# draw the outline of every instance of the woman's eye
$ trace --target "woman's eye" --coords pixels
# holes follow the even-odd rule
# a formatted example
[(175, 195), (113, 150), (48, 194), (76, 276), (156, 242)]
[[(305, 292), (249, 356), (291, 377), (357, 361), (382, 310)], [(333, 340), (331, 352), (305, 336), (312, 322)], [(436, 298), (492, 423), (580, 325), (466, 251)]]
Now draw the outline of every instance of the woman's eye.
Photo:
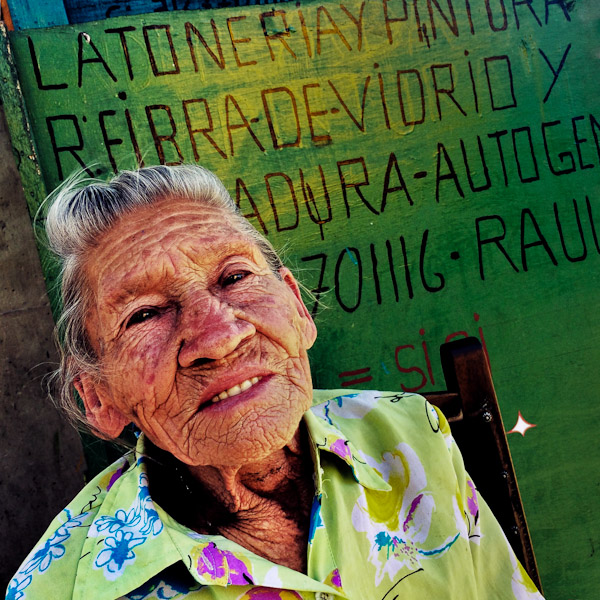
[(152, 318), (157, 315), (159, 311), (154, 308), (146, 308), (139, 310), (132, 315), (127, 322), (126, 329), (132, 326), (146, 321)]
[(249, 274), (246, 272), (237, 272), (226, 276), (223, 280), (223, 286), (226, 287), (234, 284), (240, 281), (245, 278)]

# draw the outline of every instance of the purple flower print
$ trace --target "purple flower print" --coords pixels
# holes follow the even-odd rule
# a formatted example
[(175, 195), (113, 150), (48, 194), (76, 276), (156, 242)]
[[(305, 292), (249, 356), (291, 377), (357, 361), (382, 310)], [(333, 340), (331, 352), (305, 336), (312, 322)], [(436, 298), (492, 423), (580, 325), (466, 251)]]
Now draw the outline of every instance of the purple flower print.
[(338, 588), (342, 588), (342, 583), (340, 574), (338, 569), (336, 569), (332, 572), (331, 581), (332, 585)]
[(260, 587), (256, 587), (245, 593), (239, 600), (302, 600), (302, 596), (298, 592), (291, 590), (281, 590), (272, 588)]
[(107, 486), (106, 491), (109, 491), (116, 481), (129, 469), (129, 464), (126, 460), (123, 465), (116, 471), (112, 475)]
[(475, 486), (471, 480), (467, 480), (467, 483), (470, 489), (467, 496), (467, 507), (470, 514), (476, 519), (479, 511), (477, 499), (477, 492)]
[(330, 451), (336, 454), (345, 460), (351, 458), (351, 452), (348, 446), (348, 441), (340, 438), (330, 445)]
[(254, 583), (252, 577), (246, 565), (231, 552), (220, 550), (214, 542), (210, 542), (200, 553), (197, 562), (197, 573), (213, 580), (225, 580), (227, 577), (227, 584), (238, 585), (245, 585)]

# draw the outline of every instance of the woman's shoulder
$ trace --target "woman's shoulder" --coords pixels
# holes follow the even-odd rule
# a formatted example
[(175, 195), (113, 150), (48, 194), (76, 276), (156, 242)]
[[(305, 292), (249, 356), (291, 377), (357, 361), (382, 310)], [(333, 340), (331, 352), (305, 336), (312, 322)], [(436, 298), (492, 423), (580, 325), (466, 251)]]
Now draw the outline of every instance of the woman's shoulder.
[(437, 422), (439, 413), (422, 395), (401, 391), (360, 390), (350, 389), (334, 389), (330, 390), (316, 389), (313, 393), (313, 400), (311, 411), (317, 415), (334, 414), (337, 418), (345, 420), (362, 419), (366, 417), (376, 418), (381, 414), (392, 418), (394, 422), (404, 420), (420, 422), (424, 423), (432, 419)]
[(29, 599), (34, 600), (38, 598), (71, 598), (78, 565), (91, 526), (111, 490), (118, 485), (119, 479), (136, 464), (133, 453), (128, 453), (94, 477), (60, 513), (53, 520), (42, 537), (27, 557), (8, 585), (7, 598), (20, 598), (24, 595)]
[(448, 447), (452, 440), (448, 423), (440, 411), (427, 402), (424, 397), (413, 393), (389, 391), (341, 389), (343, 390), (315, 390), (310, 412), (322, 421), (336, 427), (358, 446), (379, 446), (383, 449), (391, 447), (395, 448), (400, 442), (423, 448)]

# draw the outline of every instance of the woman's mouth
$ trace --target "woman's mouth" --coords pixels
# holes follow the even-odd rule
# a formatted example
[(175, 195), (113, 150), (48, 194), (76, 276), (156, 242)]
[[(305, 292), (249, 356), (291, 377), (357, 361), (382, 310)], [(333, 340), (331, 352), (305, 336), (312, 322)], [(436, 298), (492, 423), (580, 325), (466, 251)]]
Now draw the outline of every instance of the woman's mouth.
[(212, 403), (216, 403), (227, 398), (235, 396), (248, 389), (260, 381), (263, 377), (253, 377), (243, 381), (213, 397), (212, 399)]

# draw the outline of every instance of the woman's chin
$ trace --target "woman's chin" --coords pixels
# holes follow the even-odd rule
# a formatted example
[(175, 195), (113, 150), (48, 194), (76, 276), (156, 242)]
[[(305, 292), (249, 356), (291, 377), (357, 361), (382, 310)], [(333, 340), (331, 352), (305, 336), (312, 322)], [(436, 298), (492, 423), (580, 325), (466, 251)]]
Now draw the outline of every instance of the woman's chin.
[(265, 436), (264, 431), (257, 423), (253, 424), (256, 429), (256, 435), (252, 434), (252, 426), (247, 426), (243, 439), (230, 440), (226, 446), (207, 444), (205, 440), (197, 445), (198, 452), (188, 456), (178, 456), (174, 453), (181, 461), (191, 466), (211, 466), (217, 468), (239, 468), (267, 460), (273, 455), (292, 443), (299, 426), (299, 420), (294, 427), (280, 428), (273, 424), (271, 431), (278, 434)]

